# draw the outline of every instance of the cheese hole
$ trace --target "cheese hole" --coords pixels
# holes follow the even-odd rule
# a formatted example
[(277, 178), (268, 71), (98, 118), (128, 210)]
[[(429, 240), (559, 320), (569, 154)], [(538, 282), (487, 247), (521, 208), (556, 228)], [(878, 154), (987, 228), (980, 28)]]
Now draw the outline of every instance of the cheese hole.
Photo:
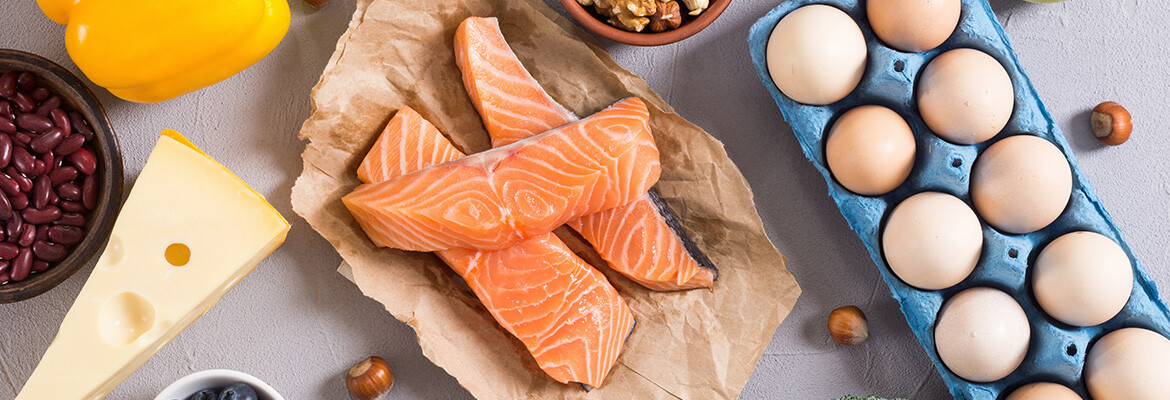
[(117, 265), (123, 257), (124, 249), (122, 241), (118, 235), (111, 235), (106, 247), (106, 249), (101, 259), (101, 264), (108, 266)]
[(155, 308), (151, 302), (141, 295), (133, 292), (124, 292), (108, 300), (102, 308), (99, 315), (99, 332), (103, 339), (112, 344), (123, 345), (132, 343), (154, 326), (156, 313)]
[(168, 246), (165, 250), (164, 255), (167, 262), (174, 266), (180, 267), (185, 265), (190, 261), (191, 253), (190, 249), (187, 245), (180, 243), (175, 243)]

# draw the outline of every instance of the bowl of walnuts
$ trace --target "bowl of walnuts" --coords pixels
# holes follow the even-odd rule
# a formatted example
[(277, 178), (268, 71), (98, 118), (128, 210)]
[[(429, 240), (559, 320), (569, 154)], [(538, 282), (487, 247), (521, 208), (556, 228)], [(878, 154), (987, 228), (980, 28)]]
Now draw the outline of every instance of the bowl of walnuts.
[(658, 46), (677, 42), (693, 35), (710, 25), (724, 10), (732, 0), (561, 0), (562, 4), (571, 16), (587, 29), (603, 37), (622, 43), (640, 46)]

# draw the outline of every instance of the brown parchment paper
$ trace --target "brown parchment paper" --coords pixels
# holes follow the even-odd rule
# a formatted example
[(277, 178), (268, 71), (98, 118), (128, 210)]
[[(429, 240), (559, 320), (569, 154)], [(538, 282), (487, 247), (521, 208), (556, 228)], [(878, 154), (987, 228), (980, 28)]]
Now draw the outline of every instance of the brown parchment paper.
[[(801, 290), (785, 267), (786, 259), (767, 239), (745, 180), (728, 158), (720, 142), (680, 117), (640, 78), (616, 65), (587, 35), (538, 0), (359, 0), (354, 16), (312, 94), (313, 111), (299, 135), (310, 142), (303, 155), (304, 169), (291, 193), (294, 210), (335, 247), (345, 261), (340, 271), (368, 296), (382, 303), (389, 312), (415, 329), (424, 354), (480, 399), (578, 399), (582, 398), (665, 399), (737, 398), (778, 325), (791, 310)], [(557, 233), (584, 258), (603, 271), (633, 309), (637, 325), (604, 385), (587, 393), (579, 386), (556, 383), (542, 372), (520, 342), (498, 326), (459, 277), (431, 254), (377, 248), (370, 242), (339, 200), (358, 185), (355, 169), (393, 113), (407, 104), (438, 126), (460, 150), (470, 154), (490, 148), (488, 137), (463, 87), (452, 50), (454, 31), (464, 17), (497, 16), (508, 42), (532, 73), (554, 98), (579, 115), (588, 116), (619, 99), (635, 94), (649, 103), (652, 128), (662, 155), (663, 175), (656, 187), (721, 271), (713, 291), (649, 292), (610, 270), (580, 238), (562, 227)]]

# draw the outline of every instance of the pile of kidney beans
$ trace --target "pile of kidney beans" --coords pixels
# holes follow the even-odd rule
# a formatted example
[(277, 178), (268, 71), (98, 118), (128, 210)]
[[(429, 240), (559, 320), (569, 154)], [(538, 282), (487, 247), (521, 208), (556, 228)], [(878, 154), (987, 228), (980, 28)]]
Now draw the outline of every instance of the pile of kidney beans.
[(36, 75), (28, 72), (13, 71), (0, 74), (0, 280), (0, 284), (25, 280), (32, 274), (42, 272), (64, 259), (85, 236), (86, 215), (96, 207), (98, 200), (97, 162), (91, 144), (94, 132), (82, 115), (69, 109), (60, 96), (38, 82)]

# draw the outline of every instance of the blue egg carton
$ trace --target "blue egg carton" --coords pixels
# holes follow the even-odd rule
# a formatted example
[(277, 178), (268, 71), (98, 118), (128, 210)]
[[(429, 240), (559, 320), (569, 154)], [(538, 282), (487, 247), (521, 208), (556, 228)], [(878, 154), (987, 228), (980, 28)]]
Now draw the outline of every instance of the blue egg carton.
[[(904, 53), (884, 45), (871, 31), (862, 0), (790, 0), (779, 5), (753, 25), (748, 38), (755, 68), (797, 137), (806, 156), (826, 179), (830, 194), (851, 227), (862, 239), (916, 336), (956, 399), (1000, 399), (1024, 384), (1040, 381), (1062, 383), (1089, 399), (1082, 375), (1086, 353), (1094, 341), (1110, 331), (1126, 327), (1143, 327), (1167, 335), (1170, 331), (1170, 312), (1160, 298), (1154, 282), (1147, 275), (1082, 172), (1063, 134), (1043, 104), (1011, 47), (1007, 37), (986, 0), (964, 0), (959, 27), (941, 47), (920, 53)], [(949, 193), (971, 204), (969, 190), (971, 166), (982, 151), (1004, 137), (1023, 133), (1034, 134), (1055, 144), (1066, 156), (1073, 170), (1073, 192), (1068, 206), (1054, 223), (1039, 231), (1023, 235), (1004, 234), (983, 222), (984, 247), (978, 266), (964, 282), (945, 290), (927, 291), (909, 286), (894, 275), (881, 254), (880, 235), (887, 211), (908, 197), (927, 190)], [(791, 11), (808, 4), (824, 4), (840, 8), (858, 22), (869, 49), (867, 69), (859, 86), (843, 100), (826, 106), (803, 105), (785, 96), (772, 81), (766, 66), (766, 49), (769, 36), (780, 19)], [(1115, 317), (1101, 325), (1083, 328), (1066, 325), (1043, 313), (1031, 293), (1028, 269), (1045, 245), (1061, 235), (1076, 231), (1095, 231), (1116, 241), (1130, 258), (1136, 280), (1127, 306)], [(933, 57), (955, 48), (974, 48), (990, 54), (1007, 69), (1014, 86), (1016, 104), (1010, 123), (996, 137), (978, 145), (958, 145), (944, 141), (933, 134), (918, 114), (914, 94), (917, 77)], [(1023, 363), (1009, 376), (991, 383), (975, 383), (956, 376), (943, 365), (936, 350), (933, 332), (939, 309), (948, 298), (965, 289), (983, 286), (1000, 289), (1012, 296), (1026, 312), (1032, 332), (1029, 350)], [(876, 198), (854, 194), (835, 181), (827, 167), (824, 151), (824, 139), (836, 117), (856, 106), (874, 104), (888, 107), (903, 116), (912, 128), (918, 149), (913, 173), (899, 188)]]

